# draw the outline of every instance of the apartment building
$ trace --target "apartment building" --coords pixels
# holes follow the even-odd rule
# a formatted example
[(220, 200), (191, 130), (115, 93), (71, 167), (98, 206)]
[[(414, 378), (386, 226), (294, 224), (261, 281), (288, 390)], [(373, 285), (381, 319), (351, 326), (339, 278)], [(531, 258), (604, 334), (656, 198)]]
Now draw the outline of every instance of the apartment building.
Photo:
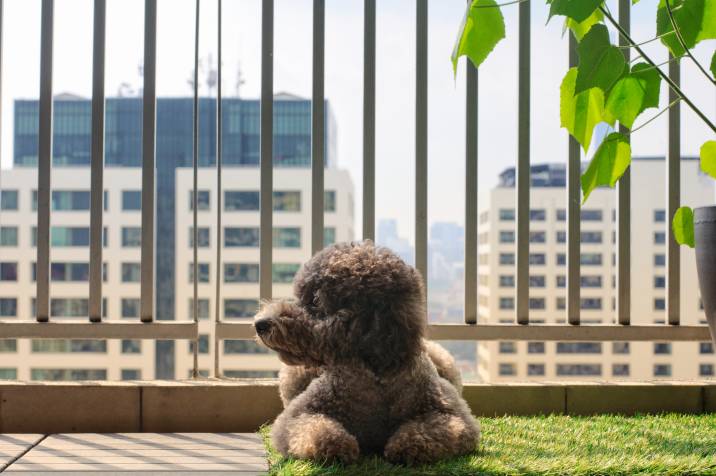
[[(491, 382), (523, 380), (532, 381), (566, 379), (592, 380), (613, 379), (692, 379), (714, 377), (716, 361), (711, 343), (595, 342), (486, 342), (478, 344), (478, 373), (483, 381)], [(631, 250), (631, 322), (635, 324), (663, 324), (665, 320), (666, 239), (670, 218), (665, 211), (666, 163), (661, 157), (634, 158), (632, 163)], [(529, 309), (531, 323), (566, 323), (566, 176), (564, 164), (544, 164), (532, 166), (532, 180), (530, 222), (530, 274)], [(499, 184), (481, 200), (479, 220), (479, 320), (485, 323), (513, 323), (515, 318), (515, 172), (513, 167), (501, 173)], [(581, 209), (581, 322), (586, 325), (615, 323), (615, 285), (616, 192), (603, 188), (594, 191)], [(681, 323), (688, 325), (705, 323), (699, 295), (693, 250), (681, 247)], [(686, 157), (682, 161), (681, 203), (692, 206), (709, 205), (714, 203), (714, 182), (700, 172), (698, 160)]]

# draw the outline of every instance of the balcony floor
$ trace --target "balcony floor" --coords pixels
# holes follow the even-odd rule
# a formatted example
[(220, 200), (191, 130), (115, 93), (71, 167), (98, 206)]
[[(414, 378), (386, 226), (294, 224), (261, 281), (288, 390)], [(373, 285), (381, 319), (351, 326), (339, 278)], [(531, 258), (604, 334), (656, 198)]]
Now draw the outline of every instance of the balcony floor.
[(9, 475), (16, 474), (25, 476), (45, 474), (54, 475), (92, 474), (113, 475), (136, 474), (153, 475), (232, 474), (243, 476), (265, 474), (268, 470), (266, 451), (260, 436), (248, 433), (79, 433), (46, 435), (36, 434), (0, 434), (0, 473)]

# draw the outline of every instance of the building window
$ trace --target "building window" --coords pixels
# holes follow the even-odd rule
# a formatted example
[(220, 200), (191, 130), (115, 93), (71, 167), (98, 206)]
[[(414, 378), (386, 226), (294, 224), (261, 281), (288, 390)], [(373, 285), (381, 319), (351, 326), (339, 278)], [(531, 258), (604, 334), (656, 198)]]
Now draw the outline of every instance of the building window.
[(272, 279), (274, 283), (292, 283), (295, 275), (298, 271), (301, 265), (297, 263), (274, 263), (272, 266)]
[(514, 253), (500, 253), (499, 257), (499, 261), (500, 265), (514, 265), (515, 263), (515, 257)]
[(335, 212), (337, 208), (336, 207), (336, 190), (324, 190), (324, 212)]
[[(210, 210), (210, 192), (207, 190), (197, 190), (197, 211), (205, 211)], [(189, 210), (192, 211), (194, 203), (194, 197), (193, 190), (189, 190)]]
[(529, 235), (529, 239), (530, 243), (545, 243), (546, 241), (546, 232), (544, 231), (531, 231)]
[(16, 380), (17, 378), (17, 369), (11, 368), (0, 368), (0, 380)]
[(514, 287), (515, 282), (514, 280), (514, 276), (512, 275), (500, 275), (499, 278), (499, 286), (505, 288), (510, 288)]
[(141, 190), (126, 190), (122, 192), (122, 211), (141, 211)]
[(141, 227), (122, 227), (121, 232), (121, 237), (122, 247), (141, 247)]
[(654, 265), (658, 267), (664, 267), (666, 263), (666, 259), (664, 254), (655, 254), (654, 257)]
[(140, 263), (121, 263), (121, 278), (122, 282), (128, 283), (132, 282), (135, 283), (139, 283), (141, 278), (141, 268)]
[(528, 354), (544, 354), (545, 352), (545, 343), (543, 342), (528, 342), (527, 345), (527, 350)]
[(545, 365), (540, 363), (534, 364), (532, 363), (527, 365), (527, 375), (530, 376), (544, 376), (545, 374)]
[(557, 275), (556, 278), (556, 287), (559, 288), (565, 288), (566, 286), (566, 276), (562, 275)]
[(702, 376), (714, 376), (714, 365), (709, 363), (704, 364), (704, 363), (700, 364), (699, 365), (699, 375)]
[(544, 288), (546, 285), (546, 280), (544, 275), (530, 275), (529, 278), (529, 285), (530, 287), (539, 288)]
[[(50, 312), (52, 317), (86, 317), (89, 315), (88, 306), (88, 299), (78, 298), (52, 298), (50, 304)], [(33, 316), (36, 315), (35, 301), (33, 298)]]
[(567, 234), (566, 231), (557, 231), (556, 234), (556, 242), (559, 243), (565, 243), (567, 238)]
[[(197, 243), (197, 248), (206, 248), (210, 246), (210, 228), (206, 227), (199, 227), (197, 231), (198, 240)], [(190, 226), (189, 231), (189, 247), (193, 249), (194, 243), (194, 228)]]
[(266, 354), (270, 352), (267, 348), (253, 341), (239, 340), (224, 340), (224, 354)]
[(121, 369), (121, 380), (125, 381), (136, 380), (141, 380), (141, 370), (139, 369)]
[(88, 380), (107, 380), (107, 373), (106, 369), (45, 369), (31, 368), (31, 380), (36, 381), (42, 380), (51, 381), (65, 381)]
[[(280, 227), (273, 229), (273, 246), (276, 248), (301, 248), (301, 229), (298, 227)], [(325, 242), (325, 235), (324, 240)]]
[(252, 299), (224, 299), (224, 318), (250, 318), (254, 316), (258, 310), (259, 306), (258, 300)]
[(602, 354), (602, 344), (598, 342), (557, 342), (556, 347), (556, 352), (559, 354)]
[(259, 227), (242, 227), (238, 228), (232, 227), (228, 227), (224, 229), (224, 247), (259, 247)]
[[(51, 280), (60, 282), (64, 281), (85, 282), (89, 280), (89, 264), (87, 263), (75, 262), (73, 263), (51, 262), (50, 274)], [(32, 280), (36, 282), (36, 263), (32, 263)], [(105, 268), (106, 263), (103, 263), (103, 268)], [(103, 269), (103, 274), (106, 274), (105, 270)], [(102, 279), (106, 281), (106, 277)]]
[(558, 310), (562, 310), (566, 309), (566, 298), (564, 297), (557, 297), (556, 300), (556, 309)]
[(544, 310), (546, 306), (545, 305), (545, 298), (529, 298), (529, 309), (536, 310)]
[(556, 220), (560, 222), (562, 222), (566, 221), (566, 210), (564, 209), (557, 209), (556, 212)]
[[(198, 271), (197, 281), (200, 283), (210, 283), (210, 267), (209, 263), (198, 263)], [(194, 263), (189, 263), (189, 283), (193, 283), (194, 279)]]
[(2, 226), (0, 229), (0, 247), (14, 247), (18, 246), (18, 228), (14, 226)]
[(655, 276), (654, 279), (654, 288), (659, 289), (665, 288), (665, 277), (663, 276)]
[(602, 211), (597, 209), (581, 209), (581, 221), (602, 221), (603, 217)]
[(596, 231), (582, 231), (580, 239), (582, 243), (589, 244), (602, 244), (602, 232)]
[[(206, 334), (200, 334), (198, 340), (198, 353), (203, 354), (209, 354), (209, 336)], [(193, 353), (194, 346), (195, 342), (190, 340), (188, 344), (189, 353)]]
[(628, 377), (630, 374), (630, 368), (629, 364), (612, 364), (612, 375), (615, 377)]
[(500, 363), (499, 366), (499, 375), (502, 376), (515, 376), (516, 374), (516, 365), (512, 363)]
[[(209, 319), (210, 309), (209, 299), (199, 298), (198, 301), (198, 319)], [(188, 315), (193, 318), (194, 312), (194, 302), (193, 298), (189, 298), (188, 303)]]
[(545, 221), (546, 219), (546, 213), (545, 209), (531, 209), (530, 212), (530, 220), (533, 221)]
[(546, 255), (543, 253), (530, 253), (529, 256), (529, 264), (532, 265), (545, 265), (546, 263)]
[(121, 318), (139, 318), (140, 314), (140, 299), (134, 298), (121, 298)]
[(500, 209), (499, 212), (499, 220), (502, 221), (514, 221), (515, 219), (515, 210), (513, 209)]
[(658, 342), (653, 344), (653, 350), (654, 354), (668, 355), (672, 354), (671, 353), (672, 348), (671, 343), (660, 343)]
[(500, 309), (505, 310), (509, 310), (514, 309), (514, 298), (512, 297), (501, 297), (499, 301), (499, 305)]
[(580, 298), (580, 305), (581, 309), (586, 310), (602, 310), (602, 298)]
[(653, 375), (656, 377), (670, 377), (671, 375), (671, 365), (669, 364), (655, 364), (653, 368)]
[(710, 342), (702, 342), (700, 343), (699, 344), (699, 353), (702, 354), (713, 354), (714, 352), (714, 348), (712, 343)]
[(630, 352), (630, 343), (628, 342), (613, 342), (612, 345), (612, 353), (615, 354), (629, 354)]
[(0, 193), (0, 210), (5, 211), (14, 211), (18, 210), (19, 206), (18, 199), (18, 190), (2, 190)]
[(259, 265), (252, 263), (224, 263), (224, 283), (258, 283), (259, 279)]
[(582, 253), (580, 260), (581, 265), (588, 266), (598, 266), (602, 264), (602, 255), (598, 253)]
[(658, 223), (662, 223), (665, 222), (666, 218), (665, 210), (661, 209), (657, 209), (659, 210), (654, 210), (654, 222)]
[(48, 339), (44, 340), (32, 339), (32, 353), (107, 353), (107, 342), (102, 340), (78, 339)]
[(0, 298), (0, 317), (17, 317), (17, 298)]
[(17, 341), (14, 339), (0, 339), (0, 353), (12, 353), (17, 352)]
[(564, 253), (557, 253), (556, 257), (557, 265), (560, 266), (565, 266), (566, 264), (566, 254)]
[(665, 299), (663, 298), (655, 298), (654, 301), (654, 310), (665, 310)]
[(301, 195), (300, 191), (273, 191), (273, 211), (294, 212), (300, 212), (301, 208)]
[[(51, 199), (52, 203), (52, 210), (59, 211), (86, 211), (90, 209), (90, 191), (52, 191), (52, 195)], [(33, 210), (36, 210), (36, 199), (32, 201), (34, 205)], [(34, 192), (35, 197), (37, 192)]]
[(332, 245), (336, 243), (336, 231), (335, 227), (325, 227), (324, 230), (324, 241), (323, 246), (326, 247)]
[(499, 242), (502, 243), (514, 243), (515, 239), (515, 232), (513, 231), (500, 231), (499, 234)]
[(600, 376), (602, 373), (601, 368), (601, 364), (557, 364), (556, 369), (556, 374), (559, 376)]
[(598, 275), (585, 275), (580, 277), (580, 283), (581, 287), (588, 288), (602, 288), (602, 277)]
[(18, 271), (17, 273), (18, 265), (16, 262), (0, 262), (0, 281), (17, 281), (18, 277)]
[(664, 244), (666, 240), (666, 237), (665, 232), (654, 232), (654, 243), (657, 244)]
[(506, 354), (513, 354), (517, 352), (517, 347), (515, 342), (509, 341), (502, 341), (500, 342), (499, 343), (499, 353)]
[(259, 191), (225, 191), (224, 196), (224, 211), (258, 211), (260, 208), (260, 198)]

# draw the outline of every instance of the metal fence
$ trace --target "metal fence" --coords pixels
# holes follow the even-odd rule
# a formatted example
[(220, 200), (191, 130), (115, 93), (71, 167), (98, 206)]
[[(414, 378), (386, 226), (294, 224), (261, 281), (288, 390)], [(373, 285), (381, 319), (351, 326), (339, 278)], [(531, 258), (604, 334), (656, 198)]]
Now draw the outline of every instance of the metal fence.
[[(517, 210), (515, 324), (477, 324), (478, 229), (477, 186), (478, 138), (478, 71), (466, 61), (465, 252), (464, 324), (429, 325), (429, 337), (444, 340), (471, 340), (650, 341), (654, 340), (701, 341), (710, 340), (707, 326), (679, 326), (679, 249), (669, 228), (667, 255), (667, 325), (630, 325), (630, 178), (628, 170), (617, 187), (617, 325), (580, 325), (580, 184), (581, 156), (576, 140), (564, 137), (568, 151), (567, 180), (567, 325), (529, 325), (530, 135), (530, 3), (519, 4)], [(142, 160), (141, 322), (101, 321), (102, 287), (102, 234), (105, 96), (104, 91), (106, 0), (94, 0), (91, 172), (89, 314), (87, 321), (50, 321), (50, 219), (53, 89), (52, 85), (54, 0), (42, 0), (37, 245), (37, 320), (0, 320), (0, 338), (194, 339), (194, 377), (197, 373), (198, 331), (198, 273), (194, 273), (193, 322), (154, 321), (154, 285), (156, 81), (156, 48), (157, 0), (145, 0)], [(274, 0), (261, 0), (261, 7), (260, 232), (259, 287), (261, 300), (270, 299), (272, 291), (273, 73)], [(428, 0), (416, 0), (415, 191), (415, 265), (427, 277), (427, 196)], [(311, 248), (313, 254), (323, 247), (324, 118), (325, 0), (313, 0), (313, 38)], [(375, 170), (376, 0), (364, 0), (363, 127), (363, 238), (375, 239)], [(667, 212), (670, 217), (678, 207), (680, 192), (679, 105), (669, 109), (669, 141), (667, 159)], [(193, 262), (197, 265), (198, 61), (200, 0), (196, 0), (195, 47), (194, 55), (193, 180)], [(216, 305), (214, 328), (216, 350), (223, 339), (254, 339), (253, 324), (222, 321), (220, 313), (220, 271), (222, 247), (218, 233)], [(222, 0), (218, 0), (218, 53), (217, 144), (221, 144)], [(221, 230), (222, 147), (217, 147), (217, 227)], [(628, 32), (631, 0), (619, 0), (619, 23)], [(576, 64), (576, 45), (570, 34), (569, 56), (570, 67)], [(669, 77), (679, 83), (679, 62), (670, 62)], [(214, 375), (220, 375), (220, 352), (215, 351)]]

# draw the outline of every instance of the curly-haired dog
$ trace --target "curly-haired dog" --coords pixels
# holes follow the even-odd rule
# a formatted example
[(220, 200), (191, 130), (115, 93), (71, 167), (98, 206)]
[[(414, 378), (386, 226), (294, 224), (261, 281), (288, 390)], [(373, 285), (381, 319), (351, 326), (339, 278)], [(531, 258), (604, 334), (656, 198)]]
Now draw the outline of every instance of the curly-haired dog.
[[(281, 360), (290, 366), (282, 371), (281, 392), (286, 407), (272, 427), (272, 443), (285, 456), (323, 460), (355, 461), (360, 454), (383, 454), (390, 462), (423, 463), (474, 451), (479, 437), (479, 428), (458, 391), (460, 380), (452, 360), (445, 350), (424, 340), (425, 328), (424, 291), (420, 274), (387, 249), (364, 242), (335, 245), (315, 255), (297, 274), (294, 284), (295, 301), (282, 301), (266, 304), (256, 316), (255, 325), (260, 341), (278, 353)], [(439, 364), (443, 379), (438, 373), (435, 362)]]

